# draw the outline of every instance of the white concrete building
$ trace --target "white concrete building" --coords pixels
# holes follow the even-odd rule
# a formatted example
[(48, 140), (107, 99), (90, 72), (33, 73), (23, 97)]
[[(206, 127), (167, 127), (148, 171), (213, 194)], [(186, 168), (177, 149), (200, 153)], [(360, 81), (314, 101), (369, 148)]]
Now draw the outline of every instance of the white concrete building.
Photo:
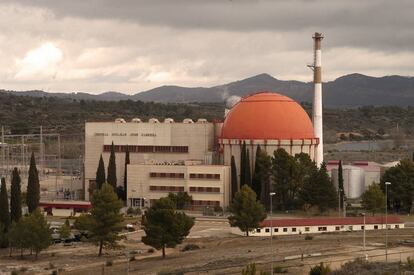
[(167, 196), (169, 192), (186, 192), (193, 197), (192, 207), (197, 208), (209, 206), (211, 207), (218, 206), (227, 207), (229, 203), (230, 177), (230, 167), (221, 165), (205, 165), (195, 162), (186, 162), (185, 164), (179, 165), (136, 164), (128, 165), (128, 204), (135, 207), (150, 206), (154, 200)]
[[(366, 230), (380, 230), (386, 228), (385, 216), (365, 216), (365, 226), (363, 217), (329, 218), (312, 218), (290, 219), (276, 219), (263, 221), (261, 228), (258, 228), (249, 233), (250, 236), (270, 236), (271, 229), (273, 229), (273, 235), (314, 234), (328, 232), (346, 232)], [(404, 224), (400, 217), (391, 215), (387, 217), (388, 223), (388, 229), (399, 229), (404, 228)]]
[[(85, 178), (84, 187), (86, 200), (90, 199), (90, 194), (94, 187), (97, 167), (101, 153), (107, 170), (111, 146), (113, 142), (116, 156), (117, 178), (117, 185), (123, 185), (125, 168), (125, 153), (127, 146), (130, 153), (130, 167), (127, 174), (131, 177), (128, 181), (128, 205), (136, 204), (140, 198), (157, 199), (169, 193), (150, 190), (150, 186), (175, 186), (178, 179), (181, 183), (176, 185), (184, 187), (184, 191), (190, 192), (190, 175), (199, 170), (207, 177), (219, 175), (219, 180), (206, 178), (204, 187), (211, 187), (219, 188), (220, 192), (212, 192), (206, 191), (193, 196), (201, 201), (204, 196), (207, 202), (198, 202), (202, 205), (219, 202), (221, 206), (227, 206), (228, 199), (222, 197), (229, 183), (228, 167), (224, 166), (216, 166), (212, 164), (215, 157), (215, 138), (221, 130), (221, 123), (212, 123), (202, 119), (195, 122), (190, 119), (186, 119), (182, 122), (175, 122), (171, 118), (161, 122), (154, 118), (146, 122), (134, 118), (130, 123), (120, 118), (114, 122), (99, 122), (85, 123)], [(159, 177), (151, 177), (151, 173), (168, 173), (169, 177), (173, 175), (180, 175), (184, 174), (184, 178), (171, 180), (163, 183)], [(208, 195), (202, 195), (202, 193), (208, 193)], [(167, 190), (173, 191), (172, 187)], [(176, 192), (183, 190), (179, 188)]]

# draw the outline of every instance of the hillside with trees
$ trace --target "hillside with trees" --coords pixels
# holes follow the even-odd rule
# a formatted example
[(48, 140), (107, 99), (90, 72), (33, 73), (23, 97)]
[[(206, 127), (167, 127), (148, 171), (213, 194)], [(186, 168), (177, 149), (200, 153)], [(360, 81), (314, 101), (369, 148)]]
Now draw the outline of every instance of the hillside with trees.
[[(201, 118), (223, 120), (224, 110), (224, 103), (202, 103), (180, 104), (171, 103), (167, 104), (127, 100), (113, 101), (78, 100), (69, 98), (47, 97), (17, 96), (12, 94), (0, 93), (0, 120), (6, 134), (22, 134), (39, 133), (39, 126), (43, 125), (44, 133), (58, 133), (62, 134), (63, 156), (69, 158), (73, 157), (77, 158), (83, 151), (84, 126), (86, 121), (111, 121), (120, 117), (128, 121), (135, 117), (145, 120), (155, 117), (161, 120), (165, 118), (170, 117), (178, 121), (188, 118), (196, 119)], [(384, 107), (364, 106), (366, 107), (337, 109), (331, 108), (324, 108), (324, 135), (326, 144), (346, 140), (396, 139), (403, 144), (405, 139), (411, 139), (414, 135), (414, 107)], [(306, 111), (311, 115), (311, 104), (302, 104)]]

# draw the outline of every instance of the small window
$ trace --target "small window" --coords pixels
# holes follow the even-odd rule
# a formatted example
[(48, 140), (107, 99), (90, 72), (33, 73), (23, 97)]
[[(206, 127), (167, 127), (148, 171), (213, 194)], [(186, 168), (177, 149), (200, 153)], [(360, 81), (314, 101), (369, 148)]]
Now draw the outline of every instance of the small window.
[(374, 229), (377, 230), (378, 230), (378, 225), (374, 225)]
[(257, 233), (260, 233), (261, 231), (260, 227), (259, 229), (258, 227), (256, 230)]
[(283, 232), (287, 232), (289, 230), (287, 228), (283, 228)]
[(265, 231), (267, 233), (271, 232), (270, 231), (269, 228), (266, 228)]
[(363, 226), (361, 226), (361, 230), (364, 230), (365, 227)]
[(309, 227), (305, 227), (305, 232), (309, 232), (310, 230), (310, 228)]
[(278, 228), (274, 228), (274, 232), (278, 232)]
[(339, 231), (340, 229), (339, 225), (338, 227), (337, 225), (335, 228), (336, 231)]
[(292, 232), (296, 232), (296, 228), (292, 228)]
[(353, 230), (353, 226), (348, 226), (348, 229), (352, 231)]
[(399, 225), (395, 225), (395, 228), (398, 229), (399, 227)]

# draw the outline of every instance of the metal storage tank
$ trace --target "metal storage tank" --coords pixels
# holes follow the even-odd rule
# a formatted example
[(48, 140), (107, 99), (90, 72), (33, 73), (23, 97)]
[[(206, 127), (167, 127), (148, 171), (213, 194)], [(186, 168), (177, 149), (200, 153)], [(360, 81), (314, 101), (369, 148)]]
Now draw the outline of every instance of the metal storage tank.
[[(365, 190), (365, 175), (364, 170), (359, 167), (350, 165), (343, 165), (344, 190), (346, 197), (350, 199), (354, 199), (358, 198), (362, 195)], [(332, 171), (332, 177), (335, 187), (338, 188), (338, 168), (333, 168)]]

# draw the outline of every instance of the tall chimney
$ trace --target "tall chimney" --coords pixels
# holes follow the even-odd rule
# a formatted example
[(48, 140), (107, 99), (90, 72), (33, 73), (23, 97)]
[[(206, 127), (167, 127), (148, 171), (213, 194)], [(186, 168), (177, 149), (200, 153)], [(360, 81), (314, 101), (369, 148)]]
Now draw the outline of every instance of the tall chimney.
[(314, 132), (315, 136), (319, 139), (319, 143), (316, 150), (315, 161), (318, 166), (318, 168), (323, 161), (323, 136), (322, 105), (322, 96), (321, 63), (321, 42), (324, 36), (320, 33), (315, 32), (313, 37), (314, 41), (314, 62), (313, 66), (314, 76), (314, 89), (313, 112), (313, 122)]

